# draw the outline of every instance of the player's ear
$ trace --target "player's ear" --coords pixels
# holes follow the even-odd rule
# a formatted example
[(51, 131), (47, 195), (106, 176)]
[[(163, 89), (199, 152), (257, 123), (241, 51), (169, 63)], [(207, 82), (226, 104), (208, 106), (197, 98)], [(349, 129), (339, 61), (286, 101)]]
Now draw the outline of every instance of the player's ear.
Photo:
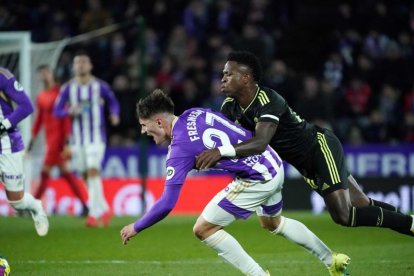
[(162, 120), (160, 119), (156, 119), (156, 122), (159, 127), (163, 126), (162, 125)]
[(242, 77), (243, 81), (246, 82), (250, 82), (252, 79), (252, 75), (249, 73), (244, 73)]

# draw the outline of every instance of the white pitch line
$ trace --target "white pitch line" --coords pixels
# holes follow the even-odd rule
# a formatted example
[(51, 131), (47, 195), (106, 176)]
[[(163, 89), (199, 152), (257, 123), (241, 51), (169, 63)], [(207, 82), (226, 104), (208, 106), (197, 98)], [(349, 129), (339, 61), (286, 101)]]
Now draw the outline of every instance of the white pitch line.
[[(166, 264), (177, 265), (184, 264), (182, 265), (195, 264), (217, 264), (224, 263), (221, 259), (215, 260), (204, 260), (196, 259), (194, 260), (171, 260), (167, 261), (147, 260), (148, 261), (142, 260), (21, 260), (13, 261), (13, 263), (28, 264), (149, 264), (153, 265)], [(306, 261), (304, 260), (276, 260), (278, 259), (272, 260), (258, 258), (259, 261), (265, 263), (288, 264), (300, 264), (304, 265), (316, 262), (313, 260)], [(375, 260), (375, 263), (392, 264), (397, 264), (401, 263), (400, 261), (388, 260)], [(374, 261), (371, 262), (374, 263)]]
[(195, 264), (208, 263), (206, 264), (215, 263), (220, 263), (220, 260), (216, 261), (200, 260), (192, 260), (184, 261), (186, 260), (170, 261), (155, 261), (147, 260), (149, 261), (137, 260), (130, 261), (124, 260), (68, 260), (64, 261), (64, 260), (60, 261), (52, 260), (18, 260), (13, 263), (30, 264), (109, 264), (129, 264), (127, 263), (136, 264)]

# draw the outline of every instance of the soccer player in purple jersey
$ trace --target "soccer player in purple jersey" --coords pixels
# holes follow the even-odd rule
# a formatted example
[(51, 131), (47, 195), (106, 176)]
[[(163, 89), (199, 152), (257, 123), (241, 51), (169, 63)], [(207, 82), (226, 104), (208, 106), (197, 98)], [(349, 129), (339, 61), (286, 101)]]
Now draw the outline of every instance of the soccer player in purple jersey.
[(102, 160), (104, 156), (106, 145), (105, 114), (104, 108), (107, 104), (110, 115), (110, 121), (112, 125), (118, 125), (120, 108), (117, 100), (108, 84), (92, 75), (92, 64), (89, 56), (83, 52), (79, 52), (74, 56), (73, 64), (74, 78), (69, 81), (62, 86), (59, 96), (55, 105), (54, 112), (57, 117), (71, 116), (72, 120), (70, 142), (70, 147), (73, 154), (73, 162), (75, 169), (83, 175), (88, 186), (89, 198), (89, 215), (84, 224), (89, 227), (97, 227), (100, 220), (104, 226), (108, 225), (112, 214), (104, 195), (100, 173)]
[(36, 200), (31, 194), (24, 192), (23, 156), (24, 150), (24, 146), (21, 134), (16, 125), (33, 112), (33, 107), (31, 102), (20, 83), (19, 83), (11, 72), (4, 68), (0, 67), (0, 178), (5, 187), (7, 199), (12, 207), (16, 210), (26, 210), (31, 213), (38, 235), (45, 236), (48, 232), (49, 225), (47, 217), (40, 200)]
[[(282, 196), (281, 192), (284, 178), (284, 171), (280, 157), (269, 145), (261, 154), (237, 159), (224, 158), (214, 168), (228, 171), (235, 174), (234, 180), (208, 203), (193, 228), (194, 233), (202, 242), (215, 251), (223, 258), (246, 275), (269, 275), (269, 271), (264, 271), (244, 250), (236, 239), (222, 229), (237, 219), (247, 219), (252, 213), (256, 211), (263, 227), (276, 235), (280, 235), (298, 244), (319, 258), (327, 267), (331, 275), (344, 275), (351, 258), (343, 254), (334, 253), (314, 234), (304, 225), (298, 221), (281, 216), (282, 206)], [(176, 204), (183, 184), (188, 173), (195, 167), (196, 157), (202, 151), (209, 148), (217, 148), (221, 150), (230, 144), (243, 141), (252, 137), (252, 133), (240, 127), (227, 119), (220, 113), (216, 113), (209, 109), (197, 108), (189, 109), (179, 116), (174, 116), (174, 105), (171, 99), (160, 90), (156, 90), (148, 96), (140, 100), (138, 104), (138, 116), (143, 133), (153, 137), (155, 144), (170, 143), (166, 164), (166, 182), (162, 196), (142, 218), (135, 222), (124, 227), (120, 233), (122, 241), (126, 245), (132, 237), (166, 217)]]

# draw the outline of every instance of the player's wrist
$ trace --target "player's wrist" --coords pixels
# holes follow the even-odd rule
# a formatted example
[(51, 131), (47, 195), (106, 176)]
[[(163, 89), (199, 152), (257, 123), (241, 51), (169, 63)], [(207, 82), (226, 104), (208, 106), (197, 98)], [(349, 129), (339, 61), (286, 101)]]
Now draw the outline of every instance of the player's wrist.
[(11, 128), (11, 124), (9, 120), (7, 119), (3, 120), (0, 123), (0, 134), (2, 134), (6, 132), (7, 132), (8, 129)]
[(5, 119), (1, 121), (0, 124), (0, 125), (6, 129), (7, 130), (11, 128), (12, 127), (11, 122), (7, 119)]
[(218, 149), (222, 157), (234, 157), (236, 156), (236, 152), (235, 148), (231, 145), (225, 145), (227, 146), (222, 146), (218, 147)]

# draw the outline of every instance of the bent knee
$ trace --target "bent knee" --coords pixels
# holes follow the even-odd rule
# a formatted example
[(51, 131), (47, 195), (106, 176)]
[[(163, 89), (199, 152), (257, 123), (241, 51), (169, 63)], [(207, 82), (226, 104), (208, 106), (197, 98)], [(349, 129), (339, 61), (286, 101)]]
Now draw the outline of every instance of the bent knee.
[(195, 224), (193, 228), (193, 233), (198, 239), (203, 240), (204, 238), (203, 239), (205, 232), (205, 230), (197, 224)]
[(99, 176), (100, 173), (98, 169), (92, 168), (90, 169), (88, 169), (86, 173), (87, 177), (94, 177)]
[(350, 218), (350, 209), (346, 209), (348, 210), (341, 210), (338, 212), (332, 212), (330, 213), (331, 217), (335, 223), (344, 226), (349, 226)]
[(198, 239), (203, 240), (204, 240), (219, 230), (223, 228), (222, 226), (211, 224), (207, 222), (202, 220), (198, 220), (194, 226), (193, 229), (193, 233)]
[(268, 231), (272, 232), (278, 228), (281, 222), (281, 216), (276, 216), (278, 217), (260, 217), (260, 224), (263, 229)]

